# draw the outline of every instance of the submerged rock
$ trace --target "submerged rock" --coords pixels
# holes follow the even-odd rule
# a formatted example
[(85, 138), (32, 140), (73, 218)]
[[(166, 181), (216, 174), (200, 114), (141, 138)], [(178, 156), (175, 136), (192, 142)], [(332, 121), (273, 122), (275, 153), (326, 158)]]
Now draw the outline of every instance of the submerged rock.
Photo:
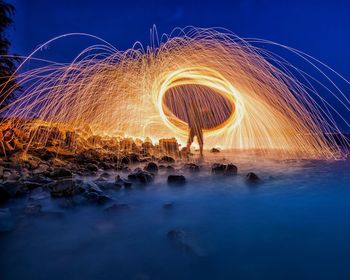
[(14, 226), (14, 221), (11, 213), (9, 209), (7, 208), (1, 208), (0, 211), (0, 233), (7, 232), (12, 230)]
[(203, 257), (207, 255), (204, 251), (197, 243), (195, 239), (189, 234), (185, 231), (181, 229), (171, 229), (167, 234), (167, 238), (182, 249), (189, 253), (195, 254), (199, 257)]
[(38, 215), (42, 210), (42, 206), (40, 204), (36, 203), (30, 203), (30, 205), (29, 203), (25, 209), (24, 208), (24, 213), (28, 215)]
[(147, 184), (153, 181), (154, 177), (155, 176), (151, 173), (145, 170), (139, 169), (141, 168), (136, 168), (133, 172), (128, 175), (128, 179), (133, 182), (141, 183), (142, 184)]
[(117, 175), (115, 181), (115, 183), (116, 187), (120, 187), (124, 186), (124, 188), (130, 188), (132, 185), (132, 183), (126, 180), (121, 178), (120, 175)]
[(250, 183), (257, 183), (261, 181), (259, 177), (255, 173), (251, 172), (249, 172), (246, 176), (246, 181)]
[(187, 183), (187, 181), (185, 177), (186, 176), (180, 175), (169, 175), (167, 181), (169, 185), (183, 185)]
[(130, 208), (128, 204), (122, 203), (115, 203), (110, 206), (109, 206), (104, 209), (106, 212), (113, 213), (119, 212), (125, 210), (129, 210)]
[(166, 202), (168, 203), (164, 203), (163, 206), (164, 209), (169, 209), (173, 208), (174, 205), (173, 202)]

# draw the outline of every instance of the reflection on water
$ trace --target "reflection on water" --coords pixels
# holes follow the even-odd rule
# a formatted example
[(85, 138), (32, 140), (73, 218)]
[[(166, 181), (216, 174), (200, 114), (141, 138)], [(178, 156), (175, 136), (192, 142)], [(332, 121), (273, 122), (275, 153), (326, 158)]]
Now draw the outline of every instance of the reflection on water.
[[(1, 206), (9, 208), (16, 220), (15, 228), (11, 232), (0, 235), (0, 279), (202, 279), (350, 279), (350, 270), (348, 264), (350, 257), (350, 161), (281, 161), (257, 157), (241, 156), (235, 160), (239, 168), (239, 175), (235, 177), (210, 176), (209, 168), (194, 174), (186, 173), (188, 184), (183, 187), (169, 187), (166, 183), (165, 170), (159, 173), (155, 182), (150, 186), (109, 192), (118, 205), (128, 204), (108, 211), (104, 207), (85, 204), (69, 208), (66, 201), (44, 197), (40, 199), (43, 214), (31, 216), (23, 214), (23, 208), (28, 202), (28, 197)], [(263, 183), (257, 186), (246, 185), (243, 175), (253, 170), (263, 179)], [(221, 159), (223, 155), (216, 155)]]

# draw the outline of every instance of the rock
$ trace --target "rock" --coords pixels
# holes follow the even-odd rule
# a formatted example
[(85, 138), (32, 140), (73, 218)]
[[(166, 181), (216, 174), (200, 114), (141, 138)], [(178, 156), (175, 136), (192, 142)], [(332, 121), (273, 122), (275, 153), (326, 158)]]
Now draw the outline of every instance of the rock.
[(238, 170), (237, 166), (236, 166), (233, 164), (228, 164), (225, 171), (225, 175), (237, 175)]
[(51, 192), (51, 196), (55, 197), (59, 197), (72, 196), (76, 194), (81, 193), (81, 189), (79, 189), (74, 180), (70, 178), (65, 179), (61, 180), (60, 180), (50, 184), (49, 187), (49, 188)]
[(3, 179), (4, 171), (4, 167), (2, 166), (0, 166), (0, 179)]
[(0, 183), (0, 193), (2, 193), (3, 198), (11, 198), (19, 196), (23, 194), (22, 186), (19, 182), (13, 181), (5, 181), (4, 183)]
[(121, 187), (121, 186), (112, 181), (95, 181), (95, 182), (100, 188), (105, 189), (120, 189)]
[(254, 173), (253, 172), (249, 172), (246, 176), (246, 181), (250, 183), (256, 183), (260, 182), (260, 178)]
[(87, 183), (87, 188), (89, 192), (94, 192), (98, 194), (102, 194), (103, 192), (98, 185), (94, 182), (91, 182), (91, 181)]
[(217, 148), (213, 148), (209, 151), (212, 153), (218, 153), (221, 151)]
[(194, 254), (199, 257), (203, 257), (207, 256), (207, 253), (199, 246), (198, 245), (195, 239), (189, 234), (183, 230), (181, 229), (171, 229), (167, 234), (167, 238), (186, 252)]
[(30, 181), (23, 181), (22, 183), (23, 187), (30, 191), (35, 189), (38, 188), (42, 187), (44, 185), (41, 183)]
[(54, 169), (50, 174), (49, 172), (48, 177), (53, 178), (68, 178), (73, 176), (71, 171), (65, 168), (61, 167), (59, 168), (54, 168)]
[(125, 210), (129, 210), (130, 208), (127, 204), (123, 203), (115, 203), (111, 205), (112, 206), (107, 207), (104, 209), (106, 212), (113, 213), (119, 212)]
[(214, 163), (212, 166), (212, 173), (216, 174), (231, 175), (236, 175), (238, 170), (236, 166), (232, 164), (227, 164), (229, 165), (218, 163)]
[(30, 203), (30, 205), (29, 203), (25, 209), (24, 208), (24, 213), (28, 215), (39, 215), (37, 214), (41, 213), (42, 207), (40, 204), (36, 203)]
[(98, 166), (96, 164), (90, 163), (86, 165), (86, 169), (93, 172), (97, 172), (98, 170)]
[(144, 170), (148, 171), (149, 172), (155, 173), (158, 172), (158, 168), (157, 164), (153, 162), (149, 162), (144, 168)]
[(50, 197), (50, 194), (41, 187), (37, 187), (39, 188), (36, 188), (31, 192), (29, 197), (29, 201), (33, 201), (42, 200)]
[(120, 187), (124, 186), (124, 188), (130, 188), (132, 185), (132, 183), (126, 180), (121, 178), (120, 175), (117, 175), (115, 180), (115, 184), (116, 186), (120, 186)]
[(186, 180), (185, 176), (181, 175), (169, 175), (167, 181), (169, 185), (182, 185), (186, 184), (187, 181)]
[(199, 172), (200, 170), (200, 168), (197, 164), (193, 163), (187, 163), (183, 166), (191, 172)]
[(84, 194), (87, 199), (92, 202), (99, 204), (104, 204), (112, 200), (111, 199), (109, 196), (108, 196), (104, 194), (99, 194), (95, 192), (88, 192)]
[(170, 230), (167, 234), (167, 238), (173, 240), (178, 240), (176, 241), (182, 240), (186, 237), (186, 233), (182, 230), (177, 229), (174, 229)]
[(166, 167), (167, 171), (174, 171), (175, 169), (173, 166), (169, 165)]
[(49, 167), (47, 164), (39, 164), (37, 168), (33, 170), (33, 174), (41, 174), (48, 171)]
[(174, 204), (171, 202), (166, 202), (168, 203), (164, 203), (163, 206), (164, 209), (169, 209), (173, 208)]
[(128, 179), (133, 182), (135, 182), (143, 184), (147, 184), (153, 181), (154, 177), (155, 176), (151, 173), (145, 170), (139, 169), (141, 168), (136, 168), (132, 173), (128, 175)]
[(3, 176), (4, 180), (9, 181), (17, 181), (21, 178), (20, 177), (19, 173), (15, 170), (11, 170), (10, 172), (6, 171), (5, 171)]
[(11, 213), (9, 209), (7, 208), (0, 208), (0, 233), (8, 232), (12, 230), (14, 226), (14, 221)]
[(161, 158), (161, 162), (174, 163), (175, 162), (174, 158), (173, 158), (169, 156), (164, 156)]

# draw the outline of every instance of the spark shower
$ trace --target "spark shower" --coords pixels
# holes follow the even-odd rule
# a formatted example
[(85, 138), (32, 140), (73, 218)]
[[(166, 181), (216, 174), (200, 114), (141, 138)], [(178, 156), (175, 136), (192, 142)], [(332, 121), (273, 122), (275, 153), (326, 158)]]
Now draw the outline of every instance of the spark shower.
[[(203, 115), (205, 145), (209, 147), (220, 146), (225, 149), (250, 149), (286, 156), (309, 158), (338, 158), (347, 155), (349, 144), (338, 128), (339, 120), (348, 129), (348, 120), (340, 114), (340, 110), (349, 112), (349, 100), (333, 80), (328, 77), (327, 72), (348, 85), (348, 81), (324, 64), (302, 52), (276, 43), (257, 39), (242, 39), (227, 30), (207, 29), (188, 27), (183, 29), (176, 28), (170, 35), (158, 36), (154, 27), (151, 31), (152, 44), (147, 48), (138, 43), (126, 51), (119, 51), (107, 42), (88, 34), (66, 34), (52, 39), (39, 47), (24, 60), (17, 70), (17, 81), (22, 90), (17, 99), (2, 110), (4, 119), (16, 117), (12, 125), (33, 133), (42, 125), (50, 127), (107, 137), (128, 137), (141, 138), (150, 137), (155, 139), (174, 137), (184, 144), (187, 136), (187, 103), (193, 103), (208, 114)], [(69, 41), (70, 36), (83, 36), (93, 37), (98, 43), (85, 49), (70, 63), (66, 64), (39, 59), (37, 55), (47, 45), (63, 39)], [(281, 48), (297, 56), (323, 77), (319, 79), (292, 65), (284, 58), (259, 46), (263, 44)], [(24, 70), (31, 60), (43, 64), (32, 69)], [(12, 87), (8, 93), (17, 89)]]

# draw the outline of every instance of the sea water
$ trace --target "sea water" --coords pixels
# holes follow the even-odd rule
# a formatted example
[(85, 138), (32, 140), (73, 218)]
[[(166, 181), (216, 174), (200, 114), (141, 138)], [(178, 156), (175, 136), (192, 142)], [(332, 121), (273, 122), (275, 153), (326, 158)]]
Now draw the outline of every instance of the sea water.
[[(169, 186), (166, 182), (168, 171), (160, 171), (156, 176), (155, 182), (147, 186), (141, 186), (128, 190), (124, 189), (107, 191), (116, 203), (128, 205), (116, 211), (105, 211), (106, 205), (83, 204), (72, 207), (62, 207), (62, 199), (43, 198), (40, 202), (43, 215), (23, 215), (23, 209), (28, 202), (29, 197), (13, 200), (2, 206), (10, 209), (16, 223), (12, 231), (0, 234), (0, 276), (1, 280), (14, 279), (65, 279), (244, 279), (350, 279), (350, 160), (328, 161), (285, 160), (271, 159), (261, 156), (238, 157), (217, 155), (206, 162), (200, 172), (193, 173), (183, 170), (188, 182), (183, 186)], [(211, 175), (209, 165), (217, 159), (238, 164), (238, 176)], [(246, 183), (245, 174), (254, 171), (262, 180), (257, 184)], [(169, 231), (181, 233), (174, 238), (170, 238)], [(179, 162), (175, 167), (181, 168)]]

